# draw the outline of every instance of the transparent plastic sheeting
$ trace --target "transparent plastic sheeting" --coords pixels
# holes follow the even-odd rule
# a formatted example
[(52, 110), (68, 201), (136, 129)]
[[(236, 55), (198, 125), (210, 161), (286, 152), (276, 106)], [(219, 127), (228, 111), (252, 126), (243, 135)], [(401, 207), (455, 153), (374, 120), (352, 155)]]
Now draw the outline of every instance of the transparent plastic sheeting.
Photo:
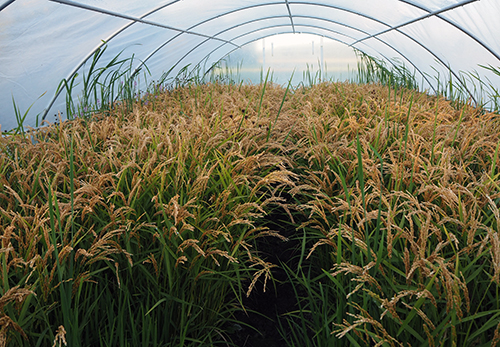
[(22, 115), (33, 104), (24, 125), (34, 126), (44, 114), (48, 120), (53, 120), (54, 114), (65, 111), (65, 93), (56, 96), (57, 87), (63, 79), (70, 79), (76, 72), (81, 76), (87, 60), (106, 42), (108, 48), (100, 61), (103, 65), (123, 50), (122, 57), (135, 57), (134, 64), (146, 63), (153, 81), (170, 69), (173, 75), (189, 63), (191, 68), (200, 64), (207, 68), (228, 54), (235, 52), (255, 41), (271, 35), (309, 33), (333, 40), (384, 60), (396, 59), (422, 78), (425, 88), (436, 88), (437, 75), (458, 78), (462, 72), (472, 72), (495, 88), (500, 87), (500, 77), (479, 65), (500, 67), (500, 0), (332, 0), (328, 1), (184, 0), (169, 1), (147, 0), (0, 0), (0, 123), (4, 131), (16, 127), (13, 98)]

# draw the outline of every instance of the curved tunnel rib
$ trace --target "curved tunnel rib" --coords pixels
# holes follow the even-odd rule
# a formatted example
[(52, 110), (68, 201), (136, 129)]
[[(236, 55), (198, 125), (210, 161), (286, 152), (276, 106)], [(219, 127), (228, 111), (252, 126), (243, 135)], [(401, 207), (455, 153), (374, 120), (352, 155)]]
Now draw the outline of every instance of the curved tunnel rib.
[[(64, 79), (68, 81), (72, 79), (79, 69), (100, 49), (110, 41), (116, 37), (125, 30), (138, 22), (136, 21), (132, 21), (121, 27), (110, 35), (108, 36), (106, 40), (102, 40), (101, 43), (87, 54)], [(62, 88), (53, 96), (42, 113), (42, 120), (45, 119), (50, 109), (53, 105), (62, 92)], [(160, 6), (149, 11), (143, 15), (138, 18), (142, 19), (162, 9), (172, 5), (182, 0), (174, 0), (167, 4)], [(70, 3), (53, 0), (49, 0), (51, 1), (58, 2), (62, 4), (70, 5)], [(16, 0), (11, 0), (6, 6), (11, 3)]]
[[(379, 39), (380, 38), (375, 38), (383, 43), (392, 49), (412, 65), (420, 74), (426, 81), (436, 93), (436, 90), (428, 79), (426, 75), (407, 57), (398, 50), (391, 45), (384, 41)], [(324, 18), (308, 16), (294, 16), (296, 17), (313, 19), (326, 21), (332, 23), (338, 24), (360, 32), (367, 33), (357, 28), (338, 22)], [(240, 26), (257, 21), (266, 19), (279, 17), (278, 15), (273, 17), (269, 17), (257, 19), (245, 22), (233, 27), (229, 28), (217, 33), (215, 36), (219, 35), (227, 31)], [(278, 25), (274, 26), (269, 26), (260, 28), (232, 38), (232, 40), (245, 36), (249, 34), (274, 27), (284, 26), (286, 25)], [(176, 62), (173, 66), (177, 66), (188, 54), (194, 51), (194, 49), (208, 41), (206, 40), (194, 47), (189, 52)], [(334, 40), (338, 41), (347, 45), (347, 43), (340, 40), (329, 37)], [(147, 59), (144, 60), (145, 63), (153, 54), (149, 54)], [(334, 32), (336, 32), (326, 28), (321, 29)], [(247, 44), (257, 40), (253, 40), (242, 45), (243, 46)], [(206, 55), (204, 58), (199, 61), (197, 65), (207, 57)], [(212, 53), (221, 47), (219, 47), (207, 55), (209, 55)], [(437, 58), (436, 55), (429, 51), (431, 54)], [(308, 27), (315, 27), (313, 26), (301, 25)], [(282, 33), (291, 33), (286, 31)], [(154, 51), (156, 53), (158, 49)], [(392, 63), (389, 59), (388, 61)], [(348, 35), (344, 35), (348, 37)]]
[[(397, 0), (400, 2), (427, 12), (427, 14), (394, 26), (390, 25), (386, 22), (379, 19), (345, 7), (330, 4), (288, 0), (271, 2), (264, 4), (258, 4), (232, 9), (201, 21), (184, 30), (159, 23), (146, 20), (148, 16), (180, 1), (176, 0), (156, 8), (139, 17), (135, 17), (82, 4), (69, 0), (48, 0), (55, 2), (125, 19), (132, 21), (123, 26), (108, 37), (108, 41), (113, 39), (132, 25), (136, 23), (141, 23), (179, 32), (177, 35), (164, 42), (146, 56), (144, 63), (169, 43), (185, 34), (200, 36), (206, 39), (185, 53), (173, 66), (177, 65), (198, 47), (213, 39), (223, 43), (202, 59), (199, 63), (221, 47), (228, 44), (235, 45), (236, 49), (241, 47), (232, 41), (247, 34), (285, 25), (267, 26), (227, 40), (217, 37), (230, 30), (259, 20), (276, 18), (284, 16), (265, 17), (242, 23), (223, 30), (214, 35), (207, 35), (193, 30), (201, 25), (231, 14), (259, 7), (279, 5), (286, 5), (286, 9), (290, 23), (291, 32), (295, 33), (297, 25), (316, 29), (315, 25), (298, 25), (294, 22), (294, 18), (304, 18), (324, 20), (359, 31), (367, 36), (348, 45), (362, 51), (358, 46), (363, 41), (373, 38), (385, 44), (411, 64), (423, 77), (432, 88), (434, 88), (428, 79), (412, 61), (393, 46), (386, 42), (378, 36), (391, 31), (395, 31), (409, 38), (429, 53), (440, 63), (450, 71), (475, 101), (474, 96), (467, 86), (451, 68), (431, 49), (421, 42), (400, 30), (402, 27), (433, 16), (444, 21), (466, 35), (471, 38), (499, 60), (500, 55), (475, 35), (456, 23), (443, 17), (442, 13), (479, 0), (465, 0), (435, 11), (430, 10), (409, 0)], [(354, 14), (388, 27), (387, 29), (376, 33), (369, 33), (343, 23), (311, 16), (292, 15), (292, 8), (294, 4), (313, 6), (321, 6)], [(66, 79), (69, 80), (104, 43), (97, 46), (93, 51), (86, 55), (72, 71)], [(50, 101), (43, 114), (43, 119), (59, 96), (60, 91)], [(11, 0), (3, 4), (1, 10), (15, 1)], [(333, 30), (322, 28), (324, 30), (339, 34)], [(332, 40), (342, 41), (329, 36)], [(312, 34), (317, 34), (313, 30)]]
[[(397, 32), (409, 38), (423, 48), (439, 61), (444, 67), (446, 67), (467, 91), (471, 98), (476, 102), (474, 95), (454, 71), (433, 51), (420, 42), (398, 29), (393, 29)], [(389, 24), (376, 18), (363, 14), (358, 11), (354, 11), (346, 8), (334, 5), (314, 3), (299, 1), (295, 1), (293, 2), (286, 2), (292, 4), (300, 4), (314, 6), (321, 6), (331, 8), (348, 12), (376, 22), (391, 28)], [(264, 6), (277, 5), (282, 4), (282, 2), (271, 2), (273, 3), (262, 4), (258, 4), (236, 9), (231, 10), (200, 22), (188, 28), (188, 30), (192, 30), (198, 26), (226, 15), (253, 8)], [(386, 43), (385, 41), (377, 37), (372, 37), (385, 44), (402, 56), (413, 66), (417, 67), (413, 62), (402, 54), (391, 45)], [(435, 89), (424, 74), (421, 73), (422, 77), (426, 80), (435, 91)], [(459, 5), (461, 5), (479, 0), (466, 0)], [(310, 16), (304, 16), (310, 18), (315, 18)], [(344, 25), (344, 24), (336, 22), (334, 23)], [(406, 3), (405, 1), (397, 0)], [(427, 18), (428, 14), (424, 17)]]

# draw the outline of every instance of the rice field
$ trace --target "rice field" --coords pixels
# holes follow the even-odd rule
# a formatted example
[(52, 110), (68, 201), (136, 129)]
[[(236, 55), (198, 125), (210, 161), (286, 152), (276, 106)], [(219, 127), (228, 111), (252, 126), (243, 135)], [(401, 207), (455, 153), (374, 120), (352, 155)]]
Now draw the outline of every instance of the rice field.
[(498, 162), (500, 142), (500, 115), (412, 90), (379, 84), (331, 83), (286, 88), (267, 82), (257, 85), (213, 83), (193, 83), (145, 94), (132, 105), (116, 104), (104, 112), (49, 125), (34, 131), (0, 138), (0, 260), (0, 346), (480, 346), (496, 346), (500, 340), (500, 173)]

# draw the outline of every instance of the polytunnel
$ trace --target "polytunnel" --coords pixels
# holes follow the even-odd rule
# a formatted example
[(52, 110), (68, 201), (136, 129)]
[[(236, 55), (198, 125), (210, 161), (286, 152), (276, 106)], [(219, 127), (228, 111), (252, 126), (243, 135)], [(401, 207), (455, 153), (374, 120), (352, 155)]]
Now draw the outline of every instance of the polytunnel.
[(45, 118), (49, 114), (63, 112), (64, 93), (56, 93), (63, 79), (69, 81), (77, 74), (99, 49), (106, 45), (107, 50), (100, 59), (100, 63), (108, 62), (121, 51), (123, 56), (135, 57), (134, 68), (145, 63), (153, 80), (168, 71), (173, 75), (185, 66), (205, 68), (254, 41), (271, 36), (289, 33), (309, 33), (344, 44), (370, 56), (389, 62), (395, 59), (417, 73), (417, 79), (423, 81), (422, 88), (435, 91), (438, 84), (446, 78), (463, 81), (464, 87), (473, 99), (475, 91), (463, 77), (463, 73), (473, 73), (471, 80), (479, 79), (496, 89), (500, 84), (499, 77), (489, 67), (500, 66), (500, 27), (496, 24), (500, 14), (500, 4), (493, 0), (433, 0), (307, 1), (207, 1), (185, 0), (170, 1), (54, 0), (7, 0), (0, 5), (0, 105), (0, 121), (3, 131), (15, 127), (15, 106), (21, 114), (32, 105), (24, 125), (35, 126), (35, 115)]
[(0, 303), (0, 346), (202, 347), (500, 346), (500, 0), (0, 0)]

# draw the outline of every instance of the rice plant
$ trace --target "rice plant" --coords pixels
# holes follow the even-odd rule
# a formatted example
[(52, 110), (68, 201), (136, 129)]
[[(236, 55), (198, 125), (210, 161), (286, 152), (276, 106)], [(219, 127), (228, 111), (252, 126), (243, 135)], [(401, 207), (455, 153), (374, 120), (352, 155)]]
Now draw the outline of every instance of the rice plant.
[[(270, 71), (257, 86), (216, 78), (209, 82), (193, 77), (188, 66), (175, 77), (166, 76), (135, 93), (130, 60), (115, 59), (119, 71), (90, 69), (87, 76), (87, 106), (106, 99), (106, 108), (87, 108), (85, 115), (30, 131), (31, 138), (19, 134), (0, 138), (0, 267), (0, 346), (199, 346), (284, 346), (483, 346), (496, 345), (500, 338), (500, 309), (499, 304), (500, 264), (500, 174), (498, 168), (500, 117), (497, 113), (416, 90), (413, 76), (399, 70), (405, 77), (378, 75), (376, 65), (367, 78), (376, 75), (386, 83), (368, 84), (328, 82), (286, 88), (270, 82)], [(289, 295), (287, 305), (259, 311), (259, 297), (265, 291), (277, 299)], [(121, 86), (118, 77), (130, 80), (128, 101), (112, 98), (111, 85)], [(72, 112), (83, 107), (69, 101)], [(71, 92), (70, 81), (60, 84)]]
[[(325, 323), (340, 341), (333, 342), (327, 336), (312, 345), (387, 345), (396, 346), (419, 345), (480, 345), (498, 342), (500, 323), (497, 290), (496, 241), (499, 196), (497, 175), (491, 171), (496, 162), (499, 118), (497, 113), (482, 114), (481, 110), (466, 106), (457, 110), (447, 100), (420, 94), (414, 91), (400, 90), (399, 103), (385, 107), (389, 101), (388, 89), (381, 86), (343, 86), (342, 103), (349, 105), (340, 114), (336, 108), (339, 96), (333, 93), (331, 85), (317, 85), (307, 95), (306, 107), (298, 110), (309, 123), (309, 131), (301, 134), (300, 139), (309, 145), (301, 147), (301, 187), (292, 191), (301, 203), (300, 208), (307, 212), (308, 220), (303, 223), (310, 247), (307, 270), (295, 269), (295, 286), (307, 291), (300, 315), (320, 313), (326, 318), (317, 322), (306, 318), (309, 334), (297, 333), (290, 345), (307, 345), (321, 336)], [(330, 269), (324, 266), (326, 259), (330, 259)], [(321, 113), (315, 112), (321, 106)]]

